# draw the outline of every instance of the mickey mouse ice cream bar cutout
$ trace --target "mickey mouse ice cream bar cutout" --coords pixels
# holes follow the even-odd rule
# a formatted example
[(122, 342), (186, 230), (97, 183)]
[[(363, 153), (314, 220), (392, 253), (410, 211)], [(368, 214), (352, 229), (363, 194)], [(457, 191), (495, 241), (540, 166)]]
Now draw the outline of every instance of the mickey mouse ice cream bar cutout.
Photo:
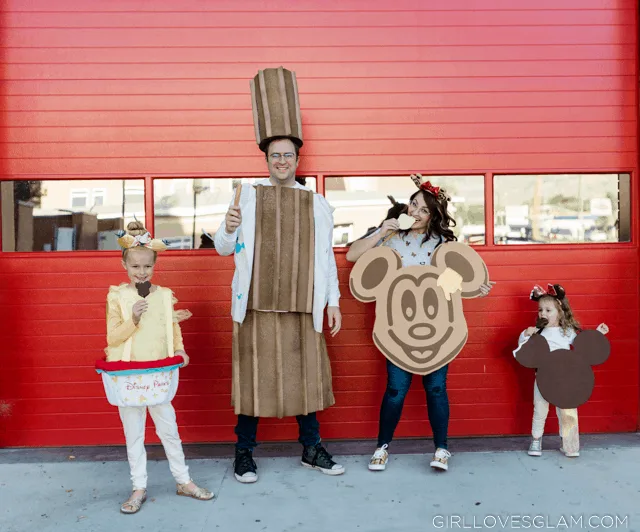
[[(578, 333), (571, 350), (558, 349), (551, 352), (547, 340), (540, 334), (533, 335), (515, 351), (516, 360), (525, 367), (537, 369), (536, 380), (541, 394), (545, 400), (557, 407), (564, 409), (576, 408), (588, 401), (593, 390), (595, 377), (591, 366), (604, 363), (610, 355), (610, 344), (605, 335), (596, 330), (587, 330)], [(538, 285), (534, 286), (530, 296), (530, 300), (537, 301), (544, 296), (550, 296), (562, 301), (566, 294), (563, 286), (549, 284), (546, 291)]]
[(376, 302), (376, 318), (373, 331), (373, 339), (376, 346), (392, 363), (414, 374), (425, 375), (433, 372), (452, 361), (467, 343), (468, 330), (463, 311), (462, 300), (482, 296), (480, 287), (489, 282), (488, 270), (482, 258), (469, 246), (456, 242), (448, 242), (436, 247), (430, 266), (414, 266), (403, 268), (400, 256), (391, 248), (380, 246), (365, 253), (356, 263), (350, 275), (350, 289), (355, 298), (363, 302)]

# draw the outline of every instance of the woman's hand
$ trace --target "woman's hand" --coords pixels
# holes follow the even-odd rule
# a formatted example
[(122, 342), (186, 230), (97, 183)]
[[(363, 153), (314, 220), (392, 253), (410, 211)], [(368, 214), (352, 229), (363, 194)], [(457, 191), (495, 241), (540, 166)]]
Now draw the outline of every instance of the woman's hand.
[(328, 324), (331, 329), (331, 336), (334, 337), (340, 331), (342, 322), (342, 316), (339, 307), (328, 306), (327, 308)]
[(609, 332), (609, 328), (605, 323), (601, 323), (596, 329), (596, 330), (604, 335), (605, 335)]
[(480, 289), (482, 293), (481, 297), (483, 297), (487, 296), (493, 287), (496, 283), (497, 282), (490, 281), (489, 282), (480, 286)]
[(189, 365), (190, 360), (188, 355), (187, 355), (185, 351), (181, 350), (179, 350), (174, 352), (174, 356), (181, 356), (184, 360), (184, 362), (182, 366), (183, 368)]
[(138, 325), (139, 322), (143, 313), (147, 311), (148, 307), (148, 304), (146, 300), (139, 300), (133, 305), (132, 312), (132, 318), (135, 325)]
[(383, 238), (392, 232), (399, 231), (400, 229), (398, 220), (393, 218), (384, 221), (381, 225), (381, 229), (380, 238)]

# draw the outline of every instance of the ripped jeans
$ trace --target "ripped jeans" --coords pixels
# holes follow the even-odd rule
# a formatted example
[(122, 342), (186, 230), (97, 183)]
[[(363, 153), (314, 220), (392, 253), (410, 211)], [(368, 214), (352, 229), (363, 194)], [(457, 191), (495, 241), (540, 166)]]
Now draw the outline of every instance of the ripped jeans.
[[(391, 442), (396, 428), (400, 420), (405, 398), (412, 382), (413, 374), (402, 369), (387, 360), (387, 387), (381, 404), (378, 443), (378, 447)], [(446, 387), (448, 365), (432, 373), (422, 377), (423, 384), (426, 394), (428, 415), (433, 434), (435, 447), (447, 449), (447, 439), (449, 416), (449, 404)]]

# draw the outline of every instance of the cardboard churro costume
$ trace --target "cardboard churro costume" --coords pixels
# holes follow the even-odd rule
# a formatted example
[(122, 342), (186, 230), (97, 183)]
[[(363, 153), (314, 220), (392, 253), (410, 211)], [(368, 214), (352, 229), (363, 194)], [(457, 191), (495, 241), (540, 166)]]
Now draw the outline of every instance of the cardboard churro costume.
[[(232, 204), (241, 205), (242, 223), (233, 234), (226, 234), (224, 222), (215, 235), (215, 247), (221, 255), (235, 254), (235, 272), (232, 285), (233, 344), (232, 351), (232, 402), (236, 414), (258, 417), (280, 417), (302, 415), (325, 409), (334, 403), (330, 364), (322, 331), (325, 305), (338, 306), (339, 296), (337, 272), (332, 246), (333, 222), (332, 209), (324, 198), (297, 183), (291, 187), (273, 186), (267, 178), (255, 185), (244, 185), (237, 189)], [(272, 137), (288, 137), (299, 146), (303, 145), (295, 73), (281, 68), (260, 71), (251, 83), (256, 139), (261, 150), (266, 151)]]

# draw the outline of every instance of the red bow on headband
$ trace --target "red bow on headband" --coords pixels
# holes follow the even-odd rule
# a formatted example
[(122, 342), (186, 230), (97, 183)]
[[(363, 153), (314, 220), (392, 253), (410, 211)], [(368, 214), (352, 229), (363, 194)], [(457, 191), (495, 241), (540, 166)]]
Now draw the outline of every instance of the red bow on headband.
[(437, 197), (440, 191), (440, 187), (433, 186), (430, 182), (431, 181), (426, 181), (420, 185), (420, 189), (428, 192)]
[(541, 286), (537, 285), (534, 286), (530, 295), (530, 298), (535, 301), (539, 300), (542, 296), (549, 296), (562, 300), (565, 296), (565, 291), (563, 287), (559, 285), (554, 285), (549, 283), (547, 286), (546, 292)]

